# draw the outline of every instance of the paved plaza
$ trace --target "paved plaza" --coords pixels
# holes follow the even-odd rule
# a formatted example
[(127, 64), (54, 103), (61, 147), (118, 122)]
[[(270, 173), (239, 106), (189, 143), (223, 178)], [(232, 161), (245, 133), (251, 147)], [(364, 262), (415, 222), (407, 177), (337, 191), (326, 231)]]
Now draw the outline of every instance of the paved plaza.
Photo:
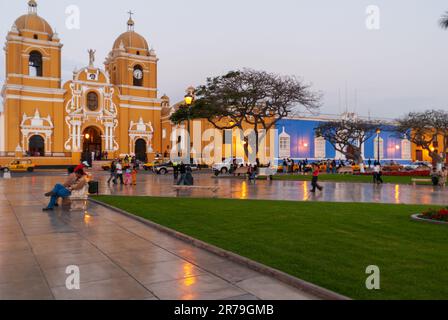
[[(0, 299), (311, 299), (315, 297), (239, 265), (180, 241), (132, 219), (98, 205), (89, 204), (88, 214), (58, 210), (48, 213), (41, 212), (47, 200), (42, 194), (64, 178), (64, 174), (60, 174), (34, 175), (5, 180), (0, 179)], [(346, 184), (324, 183), (325, 189), (322, 194), (310, 195), (308, 183), (285, 181), (261, 181), (255, 186), (239, 179), (216, 179), (207, 174), (196, 174), (196, 184), (203, 186), (220, 186), (219, 192), (215, 195), (207, 190), (183, 191), (178, 195), (173, 189), (171, 176), (140, 175), (138, 187), (107, 186), (107, 174), (98, 173), (102, 194), (169, 196), (219, 197), (245, 199), (267, 199), (284, 200), (370, 202), (432, 204), (447, 204), (448, 190), (439, 190), (424, 186), (419, 187), (387, 185), (377, 187), (367, 184)], [(79, 266), (81, 273), (81, 290), (68, 290), (65, 285), (66, 269), (69, 265)]]
[[(207, 299), (292, 299), (297, 300), (316, 298), (301, 291), (258, 273), (175, 239), (136, 221), (95, 204), (89, 204), (88, 214), (58, 210), (48, 213), (41, 212), (46, 200), (42, 193), (64, 177), (59, 176), (20, 178), (9, 180), (0, 179), (0, 299)], [(71, 265), (79, 266), (81, 277), (81, 290), (67, 290), (65, 283), (67, 277), (66, 268)], [(146, 188), (142, 184), (138, 188), (142, 194)]]
[(195, 175), (195, 185), (206, 187), (219, 187), (219, 191), (215, 194), (203, 189), (176, 192), (173, 188), (173, 176), (143, 175), (139, 176), (140, 182), (138, 188), (108, 186), (106, 182), (107, 176), (103, 174), (98, 178), (101, 182), (100, 190), (101, 194), (113, 194), (143, 196), (144, 195), (170, 197), (182, 196), (191, 197), (213, 197), (239, 199), (254, 199), (300, 201), (347, 202), (365, 202), (399, 204), (435, 204), (444, 205), (448, 204), (448, 188), (442, 189), (429, 186), (419, 186), (388, 184), (378, 186), (366, 183), (345, 183), (321, 182), (324, 187), (324, 191), (312, 195), (310, 182), (296, 181), (259, 181), (254, 185), (243, 179), (217, 178), (211, 178), (211, 174), (203, 173)]

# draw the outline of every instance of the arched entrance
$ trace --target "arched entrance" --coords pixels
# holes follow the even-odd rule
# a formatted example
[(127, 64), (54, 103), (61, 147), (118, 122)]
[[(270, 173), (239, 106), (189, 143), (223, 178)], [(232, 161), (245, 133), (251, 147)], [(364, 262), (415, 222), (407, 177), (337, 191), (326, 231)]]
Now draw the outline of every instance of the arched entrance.
[(145, 140), (143, 139), (138, 139), (135, 143), (135, 153), (136, 159), (141, 161), (144, 162), (147, 160), (147, 144)]
[[(90, 163), (94, 160), (100, 158), (102, 151), (102, 142), (101, 131), (97, 128), (92, 126), (85, 129), (83, 133), (83, 144), (82, 146), (83, 150), (82, 159)], [(95, 155), (95, 159), (92, 159), (93, 152)]]
[(29, 155), (35, 157), (40, 157), (45, 156), (45, 142), (44, 138), (39, 135), (35, 135), (29, 138), (29, 145), (28, 152), (29, 150)]

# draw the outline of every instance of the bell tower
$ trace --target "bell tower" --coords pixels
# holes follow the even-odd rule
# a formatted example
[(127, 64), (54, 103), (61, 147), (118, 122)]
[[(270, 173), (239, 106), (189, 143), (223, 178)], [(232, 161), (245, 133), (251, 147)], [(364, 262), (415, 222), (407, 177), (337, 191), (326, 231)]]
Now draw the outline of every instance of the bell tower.
[[(153, 158), (155, 152), (160, 152), (161, 146), (161, 101), (158, 97), (157, 80), (157, 67), (158, 59), (154, 50), (150, 48), (145, 38), (135, 31), (135, 24), (132, 12), (128, 12), (127, 31), (120, 35), (116, 40), (111, 51), (105, 61), (105, 66), (111, 81), (120, 91), (119, 122), (119, 128), (121, 145), (120, 149), (124, 152), (137, 154), (136, 150), (145, 150), (143, 140), (146, 144), (147, 159)], [(145, 131), (137, 130), (136, 124), (143, 124), (147, 125)], [(123, 141), (129, 141), (129, 145), (123, 145)], [(144, 158), (140, 153), (139, 157)]]
[(146, 39), (135, 31), (135, 23), (132, 17), (133, 13), (129, 12), (130, 16), (127, 25), (127, 31), (118, 37), (114, 44), (113, 48), (106, 60), (105, 65), (108, 72), (111, 78), (111, 82), (119, 87), (122, 94), (152, 98), (157, 98), (157, 64), (158, 60), (154, 50), (150, 49)]
[[(62, 152), (62, 137), (56, 137), (53, 130), (55, 126), (63, 126), (62, 113), (63, 92), (61, 88), (61, 55), (62, 45), (58, 36), (53, 30), (47, 21), (38, 15), (37, 4), (36, 0), (29, 0), (28, 5), (28, 13), (17, 18), (7, 35), (5, 47), (6, 67), (5, 83), (2, 92), (4, 104), (4, 110), (5, 152), (22, 152), (29, 155), (30, 149), (34, 149), (33, 154), (41, 156), (54, 152)], [(32, 123), (26, 124), (26, 120), (35, 115)], [(39, 141), (39, 146), (30, 145), (34, 141)]]

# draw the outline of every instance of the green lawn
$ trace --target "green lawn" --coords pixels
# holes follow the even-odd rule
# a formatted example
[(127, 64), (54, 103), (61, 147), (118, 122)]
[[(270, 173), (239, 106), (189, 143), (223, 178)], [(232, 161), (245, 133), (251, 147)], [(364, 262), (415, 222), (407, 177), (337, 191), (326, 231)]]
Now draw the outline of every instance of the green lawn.
[[(155, 222), (288, 273), (300, 278), (356, 299), (448, 299), (448, 227), (410, 221), (410, 215), (421, 211), (426, 207), (418, 206), (347, 203), (331, 203), (206, 199), (129, 197), (100, 196), (99, 200)], [(365, 288), (366, 268), (370, 265), (378, 265), (381, 270), (381, 291), (370, 291)]]
[[(319, 178), (320, 181), (335, 182), (345, 182), (368, 183), (372, 183), (373, 177), (369, 176), (353, 175), (342, 175), (322, 174)], [(384, 183), (397, 184), (412, 184), (412, 178), (423, 179), (431, 179), (427, 176), (423, 177), (418, 177), (388, 176), (383, 176)], [(301, 181), (311, 181), (312, 176), (308, 175), (299, 175), (295, 174), (293, 175), (278, 175), (274, 176), (273, 180)], [(428, 182), (418, 184), (424, 184), (429, 185), (432, 183)]]

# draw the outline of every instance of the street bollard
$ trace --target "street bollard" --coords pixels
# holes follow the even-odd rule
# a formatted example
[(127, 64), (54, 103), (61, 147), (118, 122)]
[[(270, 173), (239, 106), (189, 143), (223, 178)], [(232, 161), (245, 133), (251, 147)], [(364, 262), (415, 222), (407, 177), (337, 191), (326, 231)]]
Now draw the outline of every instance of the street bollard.
[(10, 170), (6, 168), (5, 170), (4, 168), (4, 172), (3, 177), (5, 179), (11, 179), (11, 174)]

